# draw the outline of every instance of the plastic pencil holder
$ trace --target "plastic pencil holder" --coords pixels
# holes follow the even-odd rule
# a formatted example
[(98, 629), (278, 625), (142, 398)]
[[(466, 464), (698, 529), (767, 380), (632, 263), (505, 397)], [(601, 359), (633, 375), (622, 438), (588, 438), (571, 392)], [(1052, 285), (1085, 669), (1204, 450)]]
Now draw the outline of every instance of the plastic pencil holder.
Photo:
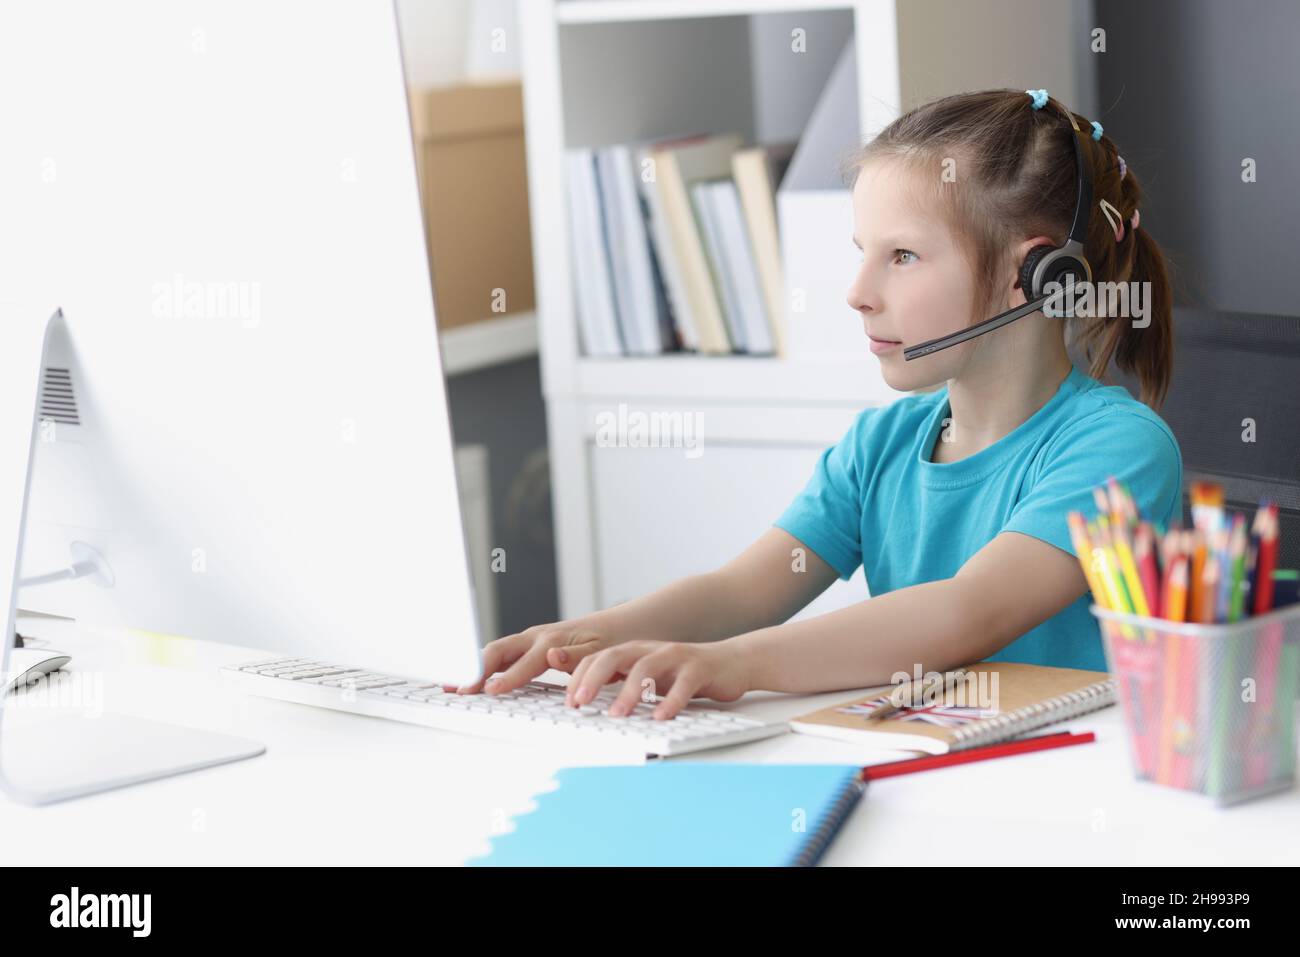
[(1181, 623), (1113, 611), (1093, 604), (1090, 610), (1100, 623), (1109, 670), (1115, 680), (1132, 762), (1138, 778), (1207, 795), (1220, 804), (1229, 804), (1294, 787), (1296, 767), (1296, 701), (1300, 688), (1300, 603), (1227, 625)]

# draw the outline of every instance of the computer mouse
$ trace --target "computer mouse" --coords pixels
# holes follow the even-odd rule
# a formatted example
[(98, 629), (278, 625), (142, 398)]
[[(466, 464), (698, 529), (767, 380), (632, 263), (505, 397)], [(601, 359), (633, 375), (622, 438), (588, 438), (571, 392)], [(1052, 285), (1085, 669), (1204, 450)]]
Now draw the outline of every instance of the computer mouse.
[(71, 655), (50, 649), (23, 648), (10, 648), (6, 672), (6, 678), (3, 693), (7, 694), (20, 685), (31, 685), (46, 675), (61, 668), (71, 660)]

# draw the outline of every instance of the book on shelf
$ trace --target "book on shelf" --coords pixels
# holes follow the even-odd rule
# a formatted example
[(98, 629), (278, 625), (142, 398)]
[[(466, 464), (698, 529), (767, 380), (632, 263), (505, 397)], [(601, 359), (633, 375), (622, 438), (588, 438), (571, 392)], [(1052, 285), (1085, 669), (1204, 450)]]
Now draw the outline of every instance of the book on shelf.
[(584, 354), (597, 357), (619, 356), (625, 353), (618, 323), (597, 181), (594, 150), (576, 149), (566, 152), (565, 165), (568, 194), (570, 257), (578, 267), (574, 269), (574, 295), (581, 347)]
[(774, 197), (794, 146), (784, 143), (743, 148), (738, 134), (681, 137), (566, 150), (565, 163), (575, 304), (582, 352), (588, 356), (654, 355), (681, 350), (712, 354), (783, 355), (783, 291)]
[(775, 194), (789, 166), (797, 143), (792, 141), (748, 148), (734, 153), (732, 160), (733, 177), (743, 210), (753, 256), (762, 287), (762, 294), (770, 320), (774, 351), (779, 357), (787, 355), (785, 336), (786, 321), (784, 276), (781, 257), (775, 202)]
[(720, 299), (730, 339), (739, 351), (756, 354), (769, 354), (773, 351), (771, 334), (759, 279), (734, 182), (729, 179), (697, 182), (692, 187), (692, 201), (703, 236), (715, 287), (721, 292)]
[(670, 231), (656, 177), (644, 172), (654, 169), (653, 147), (697, 141), (704, 138), (698, 135), (678, 139), (644, 142), (637, 145), (634, 149), (638, 183), (650, 239), (650, 249), (658, 270), (667, 312), (667, 323), (671, 331), (667, 339), (675, 349), (698, 350), (699, 339), (698, 328), (691, 310), (680, 259), (672, 245)]
[(725, 354), (736, 350), (727, 332), (718, 292), (709, 265), (698, 223), (692, 209), (689, 193), (691, 185), (698, 180), (718, 178), (727, 174), (730, 168), (730, 157), (742, 144), (739, 135), (708, 136), (697, 142), (652, 150), (655, 187), (659, 193), (668, 225), (670, 247), (681, 265), (689, 308), (694, 318), (698, 335), (697, 351), (710, 354)]
[(625, 145), (615, 145), (596, 151), (597, 176), (618, 317), (626, 352), (635, 355), (654, 355), (673, 347), (672, 328), (665, 294), (647, 229), (644, 200), (638, 185), (639, 177), (632, 148)]

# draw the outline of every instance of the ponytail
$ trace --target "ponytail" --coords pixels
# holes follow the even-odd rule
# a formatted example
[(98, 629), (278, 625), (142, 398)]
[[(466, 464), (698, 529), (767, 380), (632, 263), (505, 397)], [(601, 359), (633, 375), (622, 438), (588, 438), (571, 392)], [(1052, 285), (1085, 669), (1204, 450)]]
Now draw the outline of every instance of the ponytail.
[[(1112, 360), (1119, 369), (1139, 380), (1141, 402), (1158, 411), (1166, 398), (1171, 378), (1173, 357), (1173, 295), (1164, 253), (1149, 232), (1137, 225), (1125, 224), (1121, 240), (1116, 242), (1112, 228), (1103, 216), (1096, 216), (1089, 233), (1088, 250), (1090, 261), (1095, 264), (1094, 281), (1141, 283), (1147, 297), (1145, 321), (1127, 316), (1085, 319), (1079, 337), (1084, 344), (1091, 377), (1102, 380)], [(1126, 170), (1121, 162), (1119, 167), (1123, 172), (1116, 187), (1120, 194), (1121, 210), (1128, 210), (1131, 222), (1141, 201), (1141, 188), (1131, 170)]]
[(1165, 265), (1165, 255), (1147, 229), (1129, 229), (1126, 241), (1132, 243), (1132, 263), (1125, 281), (1148, 283), (1147, 317), (1142, 325), (1135, 325), (1138, 320), (1125, 316), (1101, 317), (1087, 321), (1080, 335), (1086, 345), (1084, 352), (1088, 357), (1088, 374), (1100, 381), (1113, 358), (1116, 366), (1139, 381), (1141, 400), (1156, 410), (1164, 404), (1174, 363), (1174, 308), (1173, 295)]

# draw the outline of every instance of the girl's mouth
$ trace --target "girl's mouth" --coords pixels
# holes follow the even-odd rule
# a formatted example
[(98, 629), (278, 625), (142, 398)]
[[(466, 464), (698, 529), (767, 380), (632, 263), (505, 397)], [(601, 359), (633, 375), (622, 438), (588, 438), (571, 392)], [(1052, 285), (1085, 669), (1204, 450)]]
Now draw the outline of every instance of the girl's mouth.
[(888, 352), (901, 345), (901, 341), (887, 340), (877, 338), (868, 334), (870, 342), (870, 351), (874, 354), (879, 354)]

